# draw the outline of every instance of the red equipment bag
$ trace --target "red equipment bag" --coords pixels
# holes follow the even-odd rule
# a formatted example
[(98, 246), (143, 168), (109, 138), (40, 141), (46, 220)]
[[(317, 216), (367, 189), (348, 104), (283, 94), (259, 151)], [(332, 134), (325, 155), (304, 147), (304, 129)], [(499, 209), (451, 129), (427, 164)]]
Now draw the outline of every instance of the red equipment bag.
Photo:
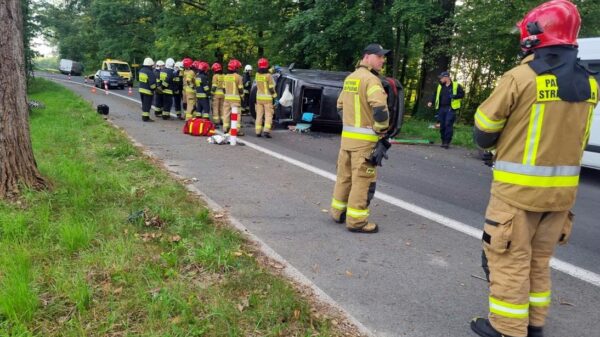
[(193, 118), (185, 122), (183, 129), (183, 134), (189, 134), (193, 136), (212, 136), (215, 132), (215, 127), (213, 123), (209, 120), (200, 118)]

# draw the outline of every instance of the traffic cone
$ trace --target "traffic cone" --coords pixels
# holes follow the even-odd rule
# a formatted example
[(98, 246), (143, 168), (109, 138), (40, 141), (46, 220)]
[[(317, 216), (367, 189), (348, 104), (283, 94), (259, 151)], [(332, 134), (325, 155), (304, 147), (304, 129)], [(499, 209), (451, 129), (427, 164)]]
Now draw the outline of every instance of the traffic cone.
[(131, 96), (132, 94), (132, 88), (130, 85), (128, 88), (128, 95)]
[(109, 91), (108, 86), (108, 81), (105, 80), (104, 82), (105, 90), (105, 94), (107, 95), (109, 94), (108, 89)]
[(231, 107), (232, 111), (231, 112), (231, 119), (230, 140), (230, 145), (234, 146), (235, 145), (237, 144), (237, 140), (238, 112), (238, 107)]
[(94, 95), (96, 93), (96, 89), (95, 82), (91, 89), (91, 91)]

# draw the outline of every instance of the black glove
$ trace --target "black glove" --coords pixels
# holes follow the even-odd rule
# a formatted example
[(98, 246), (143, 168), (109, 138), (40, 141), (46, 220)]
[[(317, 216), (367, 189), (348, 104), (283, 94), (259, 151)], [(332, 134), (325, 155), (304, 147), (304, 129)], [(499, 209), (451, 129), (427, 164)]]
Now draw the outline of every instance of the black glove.
[(376, 144), (375, 148), (374, 148), (370, 158), (366, 160), (374, 166), (382, 166), (382, 162), (384, 158), (388, 160), (387, 151), (391, 146), (391, 143), (385, 138), (381, 138)]
[(482, 159), (485, 165), (492, 167), (494, 164), (494, 154), (490, 151), (485, 151), (482, 156)]

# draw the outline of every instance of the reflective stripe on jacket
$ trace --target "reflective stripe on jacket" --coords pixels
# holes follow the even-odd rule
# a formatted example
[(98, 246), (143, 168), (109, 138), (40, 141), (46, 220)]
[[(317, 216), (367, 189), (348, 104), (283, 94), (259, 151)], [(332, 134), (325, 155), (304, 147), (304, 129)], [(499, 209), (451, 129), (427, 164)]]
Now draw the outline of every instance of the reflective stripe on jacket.
[(255, 77), (257, 89), (257, 95), (256, 97), (257, 101), (266, 102), (272, 102), (277, 96), (274, 87), (274, 81), (270, 73), (256, 73)]
[(491, 193), (507, 203), (525, 210), (540, 212), (569, 210), (573, 206), (579, 181), (580, 165), (583, 152), (588, 140), (595, 106), (598, 101), (598, 85), (594, 77), (589, 78), (592, 96), (588, 101), (574, 102), (562, 101), (558, 95), (558, 82), (553, 74), (537, 74), (526, 64), (534, 58), (532, 56), (525, 59), (522, 64), (506, 73), (488, 99), (481, 104), (475, 115), (475, 127), (481, 132), (489, 134), (498, 134), (496, 159)]
[(168, 94), (172, 95), (174, 92), (173, 71), (173, 69), (165, 68), (161, 70), (160, 75), (160, 79), (163, 90), (163, 94)]
[(138, 75), (139, 85), (139, 92), (143, 94), (149, 95), (153, 95), (153, 91), (156, 89), (156, 78), (153, 70), (148, 66), (143, 66), (140, 70)]
[(241, 102), (241, 96), (243, 93), (243, 85), (241, 76), (236, 73), (231, 74), (224, 75), (224, 85), (223, 83), (225, 94), (225, 101)]
[(212, 87), (211, 91), (214, 97), (223, 97), (224, 95), (224, 90), (223, 84), (225, 75), (221, 74), (214, 74), (212, 80)]
[(187, 93), (195, 93), (196, 89), (195, 78), (196, 75), (193, 69), (188, 69), (186, 71), (185, 69), (183, 76), (184, 76), (183, 83), (184, 91)]
[(384, 133), (389, 126), (389, 115), (387, 105), (387, 96), (384, 90), (380, 79), (365, 66), (361, 65), (345, 79), (342, 91), (337, 101), (337, 108), (342, 110), (343, 114), (342, 118), (344, 129), (342, 135), (341, 148), (347, 150), (354, 150), (369, 147), (373, 147), (375, 142), (379, 139), (378, 133)]
[(195, 79), (196, 87), (196, 97), (199, 98), (208, 98), (208, 95), (210, 91), (210, 89), (208, 85), (208, 79), (205, 73), (199, 73), (198, 74)]

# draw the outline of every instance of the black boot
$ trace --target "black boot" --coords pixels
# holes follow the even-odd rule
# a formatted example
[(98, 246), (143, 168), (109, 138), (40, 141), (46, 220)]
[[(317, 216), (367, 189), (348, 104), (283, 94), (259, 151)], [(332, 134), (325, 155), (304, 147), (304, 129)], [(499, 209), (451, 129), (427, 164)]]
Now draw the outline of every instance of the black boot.
[(341, 224), (345, 223), (346, 219), (346, 211), (343, 211), (340, 216), (339, 220), (334, 219), (335, 222)]
[(544, 337), (543, 331), (543, 327), (540, 327), (528, 326), (528, 337)]
[(264, 137), (268, 138), (272, 138), (270, 134), (270, 132), (264, 132)]
[(155, 121), (148, 116), (142, 116), (142, 121), (145, 122), (153, 122)]
[(472, 330), (480, 336), (485, 337), (511, 337), (501, 333), (494, 329), (488, 319), (482, 318), (476, 318), (471, 321), (470, 325)]
[(162, 117), (163, 120), (169, 120), (172, 118), (170, 117), (172, 116), (163, 114)]

